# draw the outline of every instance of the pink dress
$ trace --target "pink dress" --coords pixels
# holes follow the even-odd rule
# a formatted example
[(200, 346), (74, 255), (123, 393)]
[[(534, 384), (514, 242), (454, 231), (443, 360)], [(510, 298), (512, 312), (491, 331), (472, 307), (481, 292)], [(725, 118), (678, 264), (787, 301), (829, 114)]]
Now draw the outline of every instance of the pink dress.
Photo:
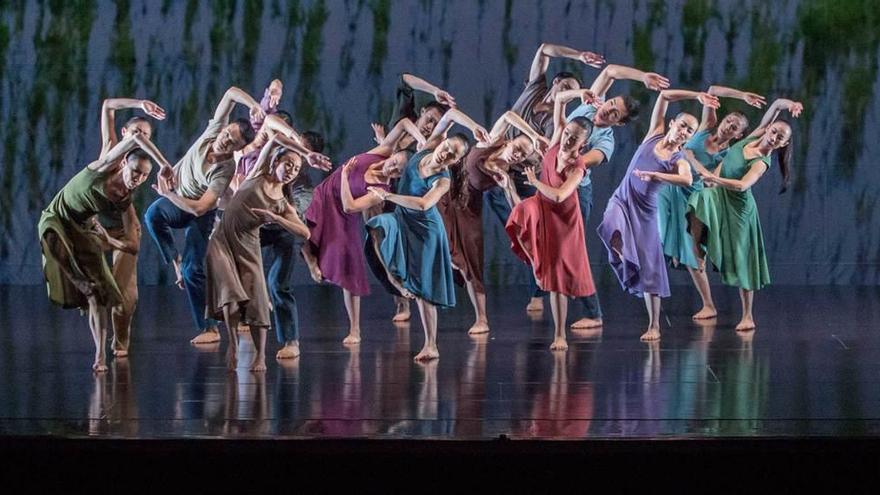
[[(595, 294), (595, 290), (584, 240), (584, 227), (576, 192), (560, 203), (553, 202), (540, 193), (524, 200), (513, 209), (505, 228), (512, 242), (512, 249), (517, 256), (532, 266), (536, 281), (542, 290), (556, 292), (572, 297), (581, 297)], [(540, 179), (542, 183), (558, 188), (565, 182), (567, 173), (583, 169), (584, 165), (579, 162), (560, 173), (556, 171), (556, 160), (559, 149), (558, 145), (547, 151), (544, 157)]]
[[(342, 167), (339, 167), (315, 188), (312, 202), (306, 211), (305, 218), (311, 233), (309, 242), (317, 256), (319, 266), (325, 280), (349, 291), (355, 296), (365, 296), (370, 293), (363, 247), (365, 234), (361, 212), (347, 214), (343, 209), (341, 198)], [(353, 198), (356, 199), (368, 193), (367, 186), (389, 189), (387, 184), (367, 184), (363, 177), (369, 167), (387, 158), (383, 155), (364, 153), (356, 156), (357, 163), (353, 166), (349, 174), (349, 187)]]

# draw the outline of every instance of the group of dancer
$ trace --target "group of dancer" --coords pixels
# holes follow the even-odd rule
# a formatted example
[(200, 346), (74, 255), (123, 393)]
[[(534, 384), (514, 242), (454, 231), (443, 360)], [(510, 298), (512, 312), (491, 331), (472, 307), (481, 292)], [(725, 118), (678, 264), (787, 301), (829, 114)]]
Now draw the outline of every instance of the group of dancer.
[[(280, 80), (272, 81), (259, 102), (235, 86), (224, 94), (205, 130), (173, 167), (151, 141), (152, 125), (144, 116), (132, 117), (116, 134), (115, 111), (136, 107), (158, 121), (166, 112), (150, 100), (106, 99), (101, 114), (102, 149), (99, 157), (74, 176), (43, 211), (38, 227), (50, 300), (64, 307), (87, 310), (95, 346), (94, 371), (106, 371), (105, 343), (112, 321), (112, 350), (118, 358), (128, 354), (132, 316), (137, 303), (136, 267), (141, 227), (131, 194), (149, 178), (153, 161), (160, 166), (153, 189), (161, 196), (144, 212), (145, 227), (186, 293), (198, 334), (192, 344), (220, 342), (220, 320), (228, 330), (228, 368), (238, 367), (238, 326), (248, 325), (256, 351), (250, 370), (265, 371), (267, 331), (273, 326), (280, 344), (277, 359), (295, 359), (300, 353), (297, 308), (293, 290), (293, 263), (301, 255), (314, 281), (341, 287), (349, 322), (346, 345), (361, 341), (360, 299), (370, 293), (368, 267), (395, 300), (394, 322), (410, 319), (410, 300), (415, 300), (426, 339), (415, 361), (437, 359), (437, 309), (455, 306), (455, 282), (465, 287), (476, 315), (469, 334), (489, 333), (484, 272), (482, 213), (484, 200), (505, 226), (513, 252), (531, 268), (528, 311), (541, 310), (548, 292), (554, 324), (553, 350), (567, 349), (568, 299), (580, 301), (584, 311), (571, 328), (594, 328), (604, 324), (587, 253), (585, 228), (592, 205), (591, 169), (610, 160), (615, 150), (614, 129), (637, 118), (639, 103), (627, 96), (607, 97), (615, 80), (635, 80), (658, 93), (647, 132), (607, 206), (597, 232), (608, 250), (608, 260), (623, 289), (645, 300), (649, 321), (642, 340), (660, 339), (660, 300), (670, 295), (666, 264), (687, 267), (703, 302), (694, 319), (717, 317), (706, 273), (707, 260), (720, 272), (722, 283), (739, 287), (743, 309), (737, 331), (754, 330), (753, 293), (770, 282), (761, 229), (751, 188), (774, 163), (788, 182), (792, 127), (777, 117), (785, 110), (797, 118), (803, 105), (778, 98), (751, 133), (746, 115), (736, 112), (718, 118), (719, 98), (736, 98), (760, 109), (765, 103), (763, 96), (715, 85), (704, 92), (673, 89), (663, 75), (606, 63), (600, 54), (544, 43), (535, 54), (524, 92), (488, 131), (463, 112), (449, 93), (410, 73), (400, 76), (394, 113), (387, 126), (374, 123), (375, 146), (345, 161), (313, 189), (304, 166), (331, 171), (320, 134), (296, 131), (290, 114), (277, 109), (284, 89)], [(547, 71), (551, 57), (566, 57), (603, 70), (587, 89), (571, 72), (559, 72), (548, 82)], [(695, 99), (703, 107), (701, 120), (684, 111), (667, 119), (668, 103)], [(251, 119), (229, 120), (236, 103), (247, 108)], [(173, 231), (184, 229), (183, 252), (175, 246)], [(449, 132), (455, 123), (472, 135)]]

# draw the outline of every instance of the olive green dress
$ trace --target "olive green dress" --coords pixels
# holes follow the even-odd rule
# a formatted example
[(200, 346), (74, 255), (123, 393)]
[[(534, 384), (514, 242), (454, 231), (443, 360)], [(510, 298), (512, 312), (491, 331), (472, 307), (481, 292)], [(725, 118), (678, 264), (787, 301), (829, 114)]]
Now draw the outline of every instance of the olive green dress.
[[(701, 244), (707, 253), (707, 257), (720, 272), (723, 283), (749, 290), (758, 290), (770, 283), (770, 278), (757, 206), (751, 190), (741, 191), (728, 190), (719, 186), (700, 190), (691, 194), (688, 203), (688, 213), (696, 216), (706, 227)], [(770, 156), (764, 156), (746, 160), (743, 153), (744, 146), (758, 138), (747, 138), (731, 146), (721, 165), (720, 177), (737, 180), (745, 176), (755, 162), (762, 161), (770, 168)]]
[[(99, 172), (85, 167), (67, 183), (42, 212), (38, 225), (38, 233), (41, 245), (44, 273), (50, 300), (65, 308), (88, 308), (88, 294), (93, 293), (100, 305), (114, 306), (122, 303), (123, 297), (105, 257), (102, 241), (91, 227), (92, 218), (99, 213), (110, 215), (126, 211), (131, 204), (131, 195), (116, 203), (104, 193), (106, 182), (117, 170)], [(57, 236), (58, 244), (51, 243), (47, 236), (52, 232)], [(75, 284), (71, 276), (79, 283)]]

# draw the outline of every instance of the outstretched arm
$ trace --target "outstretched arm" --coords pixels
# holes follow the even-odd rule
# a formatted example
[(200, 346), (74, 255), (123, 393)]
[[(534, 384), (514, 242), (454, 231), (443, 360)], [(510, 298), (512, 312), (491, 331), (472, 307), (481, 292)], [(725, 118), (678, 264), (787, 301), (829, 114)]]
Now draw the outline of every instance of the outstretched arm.
[(102, 105), (101, 116), (101, 130), (102, 146), (99, 158), (104, 156), (110, 149), (118, 143), (118, 137), (115, 130), (115, 110), (131, 108), (140, 108), (148, 115), (158, 120), (164, 120), (165, 116), (165, 111), (152, 101), (146, 100), (126, 98), (110, 98), (105, 100)]
[(769, 168), (763, 160), (755, 159), (751, 164), (748, 172), (740, 179), (729, 179), (720, 177), (714, 174), (708, 175), (703, 177), (704, 182), (708, 184), (714, 184), (727, 189), (740, 192), (746, 191), (755, 184)]
[(799, 117), (803, 109), (803, 104), (789, 99), (779, 98), (773, 102), (764, 115), (759, 125), (748, 137), (761, 137), (766, 130), (778, 117), (783, 110), (787, 111), (795, 118)]
[(450, 180), (444, 177), (435, 181), (430, 190), (423, 196), (410, 196), (391, 193), (383, 189), (372, 187), (367, 188), (369, 191), (384, 200), (392, 202), (406, 208), (414, 210), (425, 211), (433, 207), (448, 191), (450, 187)]
[(456, 104), (454, 97), (447, 92), (421, 78), (409, 73), (404, 73), (402, 76), (403, 82), (412, 88), (412, 89), (421, 91), (433, 95), (436, 101), (449, 107), (454, 108)]
[(540, 181), (536, 176), (534, 167), (526, 167), (524, 171), (529, 183), (536, 188), (539, 193), (554, 202), (560, 203), (566, 200), (577, 188), (584, 175), (584, 171), (581, 169), (570, 170), (566, 177), (565, 181), (559, 188), (551, 186)]
[(443, 116), (435, 127), (431, 135), (426, 141), (424, 148), (431, 149), (435, 148), (445, 137), (446, 133), (451, 126), (455, 123), (462, 125), (470, 130), (478, 142), (488, 142), (490, 138), (489, 135), (483, 127), (478, 125), (475, 121), (458, 109), (454, 108), (447, 111)]
[(642, 82), (647, 88), (655, 91), (659, 91), (669, 87), (669, 80), (665, 77), (653, 72), (645, 72), (634, 68), (613, 64), (608, 64), (594, 81), (590, 89), (598, 98), (604, 98), (614, 81), (624, 79)]
[(88, 168), (101, 172), (106, 171), (115, 166), (119, 160), (132, 150), (136, 148), (141, 148), (163, 169), (171, 169), (170, 165), (163, 155), (153, 143), (145, 137), (139, 134), (132, 134), (127, 136), (110, 149), (103, 157), (89, 164)]
[[(757, 108), (761, 108), (766, 102), (763, 96), (754, 93), (744, 92), (736, 89), (718, 85), (711, 85), (706, 93), (720, 98), (722, 97), (739, 99)], [(698, 131), (701, 131), (714, 128), (717, 124), (717, 116), (716, 109), (710, 106), (704, 106)]]
[(548, 141), (543, 136), (539, 134), (514, 111), (508, 110), (496, 121), (489, 133), (489, 143), (485, 144), (488, 146), (494, 145), (503, 140), (508, 129), (512, 126), (530, 138), (534, 146), (542, 152), (546, 150)]
[(301, 154), (306, 160), (309, 166), (325, 171), (329, 171), (332, 166), (329, 158), (325, 155), (307, 149), (301, 136), (292, 126), (276, 115), (267, 115), (263, 125), (267, 130), (271, 136), (275, 136), (278, 143)]
[(368, 153), (378, 154), (386, 156), (390, 156), (393, 152), (398, 142), (407, 134), (413, 138), (419, 145), (423, 145), (426, 141), (424, 137), (412, 121), (408, 118), (401, 118), (387, 135), (383, 139), (379, 145), (371, 149)]
[(233, 86), (228, 89), (217, 106), (213, 118), (214, 120), (225, 121), (227, 122), (236, 102), (249, 108), (252, 119), (262, 120), (265, 115), (258, 102), (252, 97), (244, 91), (239, 88)]
[(551, 57), (562, 57), (580, 61), (592, 67), (598, 68), (606, 62), (602, 55), (587, 51), (582, 51), (560, 45), (546, 43), (542, 43), (537, 50), (530, 69), (529, 78), (530, 82), (545, 76), (548, 68)]
[(670, 102), (684, 100), (688, 99), (697, 100), (705, 106), (710, 106), (716, 109), (719, 105), (717, 97), (705, 93), (686, 90), (674, 89), (676, 90), (663, 90), (658, 97), (653, 110), (649, 130), (645, 138), (646, 139), (665, 132), (665, 116)]
[(678, 186), (687, 187), (692, 185), (692, 175), (690, 172), (690, 167), (687, 160), (683, 159), (676, 160), (676, 174), (653, 171), (643, 171), (636, 169), (632, 173), (644, 181), (656, 180), (654, 181), (664, 182)]

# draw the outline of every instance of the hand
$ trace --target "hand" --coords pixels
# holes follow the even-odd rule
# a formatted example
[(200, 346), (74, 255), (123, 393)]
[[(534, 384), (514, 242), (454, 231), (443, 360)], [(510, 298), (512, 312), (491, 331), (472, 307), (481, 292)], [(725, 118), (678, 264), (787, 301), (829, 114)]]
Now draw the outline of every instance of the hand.
[(279, 216), (273, 212), (267, 209), (251, 208), (250, 211), (258, 218), (262, 221), (266, 223), (274, 223), (278, 220)]
[(803, 104), (800, 102), (790, 102), (792, 103), (788, 106), (788, 110), (793, 118), (798, 118), (802, 112), (804, 108)]
[(155, 103), (149, 100), (142, 100), (140, 108), (148, 115), (158, 120), (164, 120), (166, 116), (166, 111)]
[(702, 174), (701, 176), (704, 183), (710, 187), (714, 187), (718, 184), (717, 179), (719, 179), (718, 175), (713, 174), (709, 173), (711, 174)]
[(479, 142), (487, 145), (490, 144), (491, 139), (490, 135), (484, 127), (480, 126), (476, 126), (473, 131), (473, 134), (476, 140)]
[(595, 68), (600, 68), (605, 62), (605, 58), (600, 54), (588, 51), (582, 51), (579, 56), (579, 60), (585, 64)]
[(357, 159), (354, 157), (352, 157), (344, 164), (341, 171), (341, 175), (344, 177), (348, 177), (350, 173), (353, 166), (357, 163)]
[(175, 176), (173, 168), (169, 165), (164, 165), (160, 167), (158, 174), (159, 177), (169, 181), (173, 181)]
[(538, 152), (542, 155), (546, 153), (546, 152), (549, 147), (549, 140), (543, 136), (537, 134), (532, 141), (533, 146), (536, 152)]
[(451, 108), (456, 108), (456, 103), (454, 97), (447, 92), (439, 89), (434, 93), (435, 100), (440, 103), (446, 105)]
[(592, 104), (596, 105), (599, 99), (590, 89), (582, 89), (581, 92), (580, 97), (583, 104)]
[(309, 165), (314, 168), (324, 171), (328, 171), (332, 168), (332, 164), (329, 158), (323, 154), (314, 152), (311, 152), (306, 155), (306, 160)]
[(528, 166), (524, 168), (524, 172), (526, 176), (528, 183), (533, 186), (537, 185), (539, 181), (536, 176), (534, 166)]
[(269, 106), (273, 108), (277, 107), (279, 103), (283, 93), (283, 83), (278, 79), (274, 79), (270, 84), (267, 91), (269, 98)]
[(386, 136), (386, 132), (384, 126), (378, 123), (371, 123), (371, 127), (374, 133), (374, 140), (377, 144), (381, 144), (384, 140)]
[(641, 180), (645, 182), (650, 182), (654, 178), (655, 172), (644, 171), (637, 169), (633, 170), (633, 175), (637, 176)]
[(104, 226), (95, 218), (93, 218), (91, 227), (92, 231), (98, 235), (102, 240), (109, 243), (111, 237)]
[(499, 171), (492, 173), (491, 176), (498, 186), (503, 189), (507, 189), (510, 183), (509, 175), (499, 170)]
[(748, 92), (744, 94), (744, 101), (748, 104), (752, 106), (757, 108), (761, 108), (766, 105), (766, 101), (764, 97), (754, 93), (750, 93)]
[(367, 188), (368, 192), (373, 194), (379, 197), (383, 201), (387, 199), (390, 194), (387, 190), (377, 187), (372, 187), (372, 186)]
[(707, 106), (714, 109), (718, 109), (720, 106), (720, 102), (717, 97), (705, 92), (700, 92), (697, 99), (702, 105)]
[(155, 191), (161, 196), (166, 197), (170, 196), (173, 192), (173, 186), (170, 180), (164, 178), (160, 176), (157, 179), (157, 183), (152, 186)]
[(265, 112), (259, 106), (251, 107), (249, 113), (251, 122), (262, 122), (265, 118)]
[(643, 77), (642, 81), (647, 88), (655, 91), (659, 91), (668, 88), (670, 84), (669, 80), (665, 77), (653, 72), (647, 72)]

